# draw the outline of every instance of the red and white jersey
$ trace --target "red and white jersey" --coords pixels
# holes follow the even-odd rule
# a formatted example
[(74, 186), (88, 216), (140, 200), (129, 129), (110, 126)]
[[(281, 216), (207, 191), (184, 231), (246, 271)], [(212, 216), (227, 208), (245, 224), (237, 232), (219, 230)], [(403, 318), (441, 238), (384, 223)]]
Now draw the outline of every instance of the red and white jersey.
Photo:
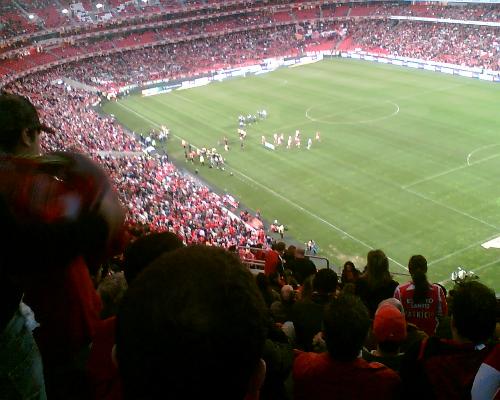
[(413, 299), (415, 288), (413, 281), (399, 285), (396, 289), (394, 295), (396, 299), (400, 300), (404, 308), (406, 320), (426, 332), (430, 336), (434, 335), (436, 329), (438, 324), (438, 318), (447, 314), (448, 310), (446, 298), (441, 287), (435, 284), (430, 284), (428, 292), (425, 299), (425, 302), (414, 304)]

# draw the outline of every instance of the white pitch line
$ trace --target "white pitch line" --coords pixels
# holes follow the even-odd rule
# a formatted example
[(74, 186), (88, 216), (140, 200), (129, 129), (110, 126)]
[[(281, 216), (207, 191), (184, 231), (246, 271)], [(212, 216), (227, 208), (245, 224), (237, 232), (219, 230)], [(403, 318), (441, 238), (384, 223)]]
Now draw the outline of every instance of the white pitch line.
[[(475, 163), (470, 163), (470, 159), (473, 154), (479, 151), (489, 148), (493, 147), (500, 146), (500, 143), (494, 143), (496, 144), (491, 144), (483, 146), (480, 147), (474, 150), (467, 155), (466, 162), (468, 166), (475, 165)], [(494, 158), (499, 156), (498, 154), (496, 155), (494, 155), (487, 158), (488, 159)]]
[[(418, 184), (465, 168), (471, 166), (481, 163), (500, 156), (500, 154), (495, 155), (470, 163), (470, 157), (476, 152), (483, 149), (496, 146), (500, 144), (492, 144), (478, 148), (468, 154), (466, 164), (427, 177), (411, 183), (411, 184), (400, 187), (408, 192), (467, 217), (471, 218), (492, 228), (499, 229), (499, 228), (483, 220), (449, 206), (445, 205), (417, 192), (407, 189)], [(353, 240), (371, 250), (373, 247), (349, 234), (341, 229), (306, 209), (294, 203), (258, 182), (254, 181), (255, 183), (269, 191), (273, 194), (316, 219), (351, 238)], [(455, 255), (467, 250), (483, 242), (481, 241), (441, 257), (429, 263), (429, 265), (436, 264)], [(148, 118), (138, 113), (134, 110), (120, 103), (117, 103), (122, 107), (130, 111), (148, 122), (160, 127), (160, 125)], [(408, 270), (405, 266), (393, 259), (388, 258), (403, 269)], [(244, 174), (232, 168), (236, 172), (248, 180), (253, 180)], [(306, 112), (306, 117), (311, 120), (307, 114), (311, 107)], [(183, 139), (174, 134), (177, 139), (181, 140)], [(491, 265), (490, 263), (483, 267)], [(399, 105), (398, 108), (399, 113)]]
[[(324, 219), (316, 214), (305, 208), (290, 200), (286, 197), (278, 193), (272, 189), (261, 183), (232, 167), (231, 169), (248, 180), (259, 186), (275, 196), (279, 198), (294, 207), (314, 218), (337, 231), (348, 237), (352, 240), (363, 246), (368, 249), (374, 249), (374, 247), (350, 234), (339, 227)], [(389, 257), (387, 258), (408, 272), (408, 268), (402, 264), (392, 258)]]
[[(324, 219), (301, 206), (293, 202), (284, 196), (276, 192), (272, 189), (248, 176), (247, 175), (232, 167), (228, 167), (241, 176), (260, 187), (289, 204), (323, 223), (348, 237), (359, 244), (370, 250), (374, 249), (374, 247), (348, 233), (339, 227)], [(117, 104), (131, 112), (146, 121), (156, 126), (160, 126), (158, 123), (144, 116), (132, 109), (118, 102)], [(408, 271), (407, 267), (392, 258), (388, 257), (388, 259), (403, 269)], [(182, 138), (176, 135), (174, 135), (177, 139), (182, 140)]]
[(482, 224), (500, 231), (500, 227), (499, 227), (472, 215), (455, 208), (442, 203), (429, 197), (418, 192), (416, 192), (407, 188), (404, 188), (404, 190), (419, 197), (449, 210), (457, 213), (465, 217), (467, 217), (476, 221)]
[[(484, 146), (475, 150), (467, 155), (465, 164), (446, 170), (436, 174), (431, 175), (402, 186), (403, 190), (417, 185), (421, 183), (429, 181), (439, 177), (444, 176), (457, 171), (464, 169), (468, 167), (474, 166), (493, 159), (500, 157), (500, 153), (492, 155), (474, 162), (470, 162), (470, 158), (473, 153), (481, 149), (494, 146), (492, 145), (487, 145), (489, 146)], [(495, 146), (500, 146), (500, 144), (495, 144)]]
[(480, 241), (474, 243), (465, 247), (448, 254), (445, 255), (428, 263), (428, 266), (433, 266), (431, 265), (437, 264), (451, 257), (461, 253), (479, 245), (495, 238), (496, 237), (498, 237), (498, 233), (494, 235)]
[[(385, 115), (371, 119), (363, 120), (338, 122), (332, 121), (326, 121), (323, 119), (312, 118), (309, 114), (309, 112), (318, 105), (314, 105), (308, 108), (305, 113), (306, 118), (313, 122), (317, 122), (325, 124), (334, 125), (351, 125), (368, 123), (380, 121), (385, 120), (391, 118), (399, 113), (400, 109), (399, 104), (389, 100), (384, 101), (391, 104), (395, 106), (395, 110), (391, 114)], [(371, 108), (375, 106), (375, 105), (361, 107), (353, 110), (348, 110), (347, 112), (339, 113), (328, 114), (322, 117), (323, 118), (333, 117), (338, 115), (347, 114), (367, 108)]]
[[(364, 246), (369, 249), (373, 249), (373, 247), (349, 234), (340, 228), (298, 205), (290, 200), (264, 185), (256, 181), (237, 170), (233, 168), (230, 168), (247, 179), (260, 186), (281, 199), (318, 220), (349, 237), (354, 241)], [(485, 221), (462, 211), (446, 205), (415, 191), (402, 187), (402, 189), (414, 195), (422, 198), (433, 203), (450, 210), (488, 226), (498, 230), (500, 228)], [(134, 110), (118, 102), (117, 104), (135, 114), (144, 120), (159, 127), (160, 125), (148, 118), (138, 113)], [(388, 258), (403, 269), (408, 270), (408, 268), (394, 259)], [(182, 138), (176, 135), (174, 135), (177, 139), (182, 140)]]

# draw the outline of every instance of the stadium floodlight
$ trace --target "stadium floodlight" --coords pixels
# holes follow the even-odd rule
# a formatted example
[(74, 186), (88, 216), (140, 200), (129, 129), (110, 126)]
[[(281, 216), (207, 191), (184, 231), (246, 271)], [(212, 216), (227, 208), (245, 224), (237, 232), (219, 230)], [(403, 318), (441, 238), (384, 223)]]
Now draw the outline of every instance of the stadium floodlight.
[(32, 20), (36, 17), (32, 14), (29, 14), (28, 17), (31, 21)]
[(101, 3), (97, 3), (96, 6), (97, 9), (101, 9), (103, 6), (103, 4)]
[(69, 13), (69, 12), (65, 7), (63, 10), (62, 8), (62, 12), (61, 10), (62, 14), (66, 14), (65, 15)]

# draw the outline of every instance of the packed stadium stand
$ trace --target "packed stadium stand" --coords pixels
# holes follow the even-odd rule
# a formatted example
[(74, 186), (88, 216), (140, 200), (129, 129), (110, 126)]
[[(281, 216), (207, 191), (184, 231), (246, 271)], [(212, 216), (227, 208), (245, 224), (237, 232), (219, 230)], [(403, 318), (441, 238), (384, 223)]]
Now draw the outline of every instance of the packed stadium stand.
[[(482, 398), (483, 364), (498, 369), (497, 305), (493, 291), (472, 279), (454, 290), (454, 307), (448, 314), (448, 297), (441, 286), (426, 281), (427, 261), (419, 258), (409, 262), (410, 276), (399, 276), (397, 283), (388, 272), (389, 260), (380, 249), (369, 252), (365, 272), (346, 262), (340, 277), (331, 269), (318, 270), (301, 249), (272, 239), (261, 215), (242, 209), (232, 196), (217, 194), (197, 178), (170, 162), (167, 154), (147, 153), (144, 138), (125, 129), (111, 116), (103, 116), (94, 107), (127, 84), (141, 87), (147, 82), (197, 76), (222, 69), (257, 64), (265, 59), (325, 51), (333, 53), (352, 51), (407, 57), (500, 72), (500, 27), (482, 23), (500, 21), (499, 5), (424, 5), (390, 2), (350, 3), (334, 1), (186, 0), (77, 2), (38, 0), (1, 1), (0, 81), (4, 92), (26, 96), (39, 112), (42, 123), (56, 132), (42, 137), (41, 149), (47, 153), (71, 151), (90, 157), (106, 174), (93, 171), (71, 188), (70, 204), (76, 194), (98, 193), (85, 211), (102, 212), (107, 202), (93, 179), (106, 175), (125, 213), (116, 234), (109, 214), (100, 219), (108, 232), (115, 232), (119, 256), (109, 262), (111, 243), (94, 251), (107, 259), (105, 278), (99, 278), (100, 268), (86, 270), (91, 255), (63, 258), (72, 273), (52, 273), (39, 289), (36, 279), (30, 279), (16, 292), (41, 318), (43, 336), (37, 337), (45, 369), (42, 374), (37, 345), (30, 344), (35, 372), (24, 398), (97, 398), (161, 398), (169, 390), (186, 398), (259, 399), (286, 399), (366, 398), (377, 399), (399, 398), (404, 389), (408, 398), (467, 398), (471, 392)], [(161, 256), (130, 285), (130, 293), (125, 294), (133, 250), (142, 255), (156, 252), (153, 241), (136, 250), (123, 248), (166, 231), (182, 242), (178, 246), (199, 245)], [(14, 311), (15, 318), (1, 310), (0, 328), (15, 336), (30, 335), (22, 322), (15, 330), (11, 320), (35, 322), (28, 312)], [(100, 302), (117, 301), (125, 296), (119, 312), (102, 322), (98, 313)], [(415, 283), (416, 305), (434, 304), (422, 317), (407, 298), (409, 280)], [(4, 282), (19, 284), (0, 258), (0, 301)], [(102, 234), (92, 218), (78, 220), (84, 235)], [(17, 383), (0, 387), (0, 398), (19, 398)], [(261, 268), (256, 278), (250, 277), (232, 252), (247, 264)], [(53, 216), (60, 210), (34, 206), (30, 212)], [(0, 356), (13, 358), (14, 347), (6, 348), (0, 339)], [(117, 342), (119, 370), (111, 361), (111, 348)], [(162, 345), (158, 345), (165, 331), (174, 333)], [(0, 386), (8, 367), (0, 366)], [(70, 175), (52, 173), (56, 182)], [(69, 345), (58, 353), (57, 340)], [(203, 375), (185, 376), (204, 367)], [(13, 184), (2, 168), (0, 178)], [(428, 19), (418, 21), (399, 18), (408, 16)], [(458, 322), (449, 329), (449, 314)], [(262, 358), (267, 366), (267, 376), (262, 375)], [(157, 382), (171, 384), (162, 392)], [(473, 315), (481, 316), (481, 324), (474, 324)], [(51, 316), (51, 307), (56, 307), (57, 318)], [(142, 336), (152, 332), (151, 343)], [(68, 284), (68, 292), (55, 290)], [(219, 355), (228, 365), (219, 366)], [(138, 342), (145, 347), (134, 353)], [(45, 193), (48, 198), (61, 188)], [(309, 255), (317, 251), (310, 243)], [(5, 233), (1, 243), (10, 243)], [(214, 328), (211, 317), (221, 325)], [(170, 267), (168, 277), (161, 270)], [(100, 287), (100, 299), (93, 287)], [(288, 387), (290, 375), (295, 387)]]

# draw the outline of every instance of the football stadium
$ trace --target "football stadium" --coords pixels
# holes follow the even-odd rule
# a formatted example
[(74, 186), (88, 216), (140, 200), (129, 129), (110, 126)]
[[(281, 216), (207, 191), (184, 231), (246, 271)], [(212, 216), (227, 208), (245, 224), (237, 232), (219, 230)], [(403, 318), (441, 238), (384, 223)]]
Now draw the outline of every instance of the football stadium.
[(495, 0), (446, 2), (430, 1), (250, 0), (13, 0), (0, 3), (0, 217), (3, 222), (0, 271), (0, 399), (140, 399), (212, 397), (218, 399), (397, 399), (404, 391), (409, 398), (492, 399), (499, 394), (500, 192), (500, 2)]

